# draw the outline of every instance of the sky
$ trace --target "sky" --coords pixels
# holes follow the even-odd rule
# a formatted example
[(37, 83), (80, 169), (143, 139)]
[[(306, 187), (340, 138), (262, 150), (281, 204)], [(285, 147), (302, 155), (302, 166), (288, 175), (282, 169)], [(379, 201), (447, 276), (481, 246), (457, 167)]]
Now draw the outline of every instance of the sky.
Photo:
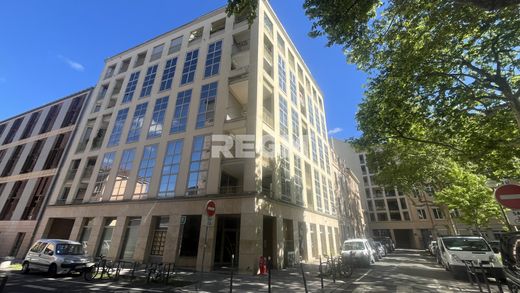
[[(78, 1), (56, 0), (25, 0), (21, 1), (3, 1), (0, 13), (0, 121), (52, 101), (95, 85), (101, 73), (105, 59), (177, 27), (226, 4), (226, 0), (193, 0), (189, 1), (171, 0), (100, 0)], [(307, 35), (312, 25), (302, 9), (303, 0), (270, 0), (271, 4), (324, 94), (328, 130), (331, 136), (338, 138), (356, 137), (360, 135), (355, 123), (355, 113), (363, 95), (363, 85), (366, 81), (366, 74), (356, 70), (356, 66), (347, 63), (340, 46), (326, 47), (326, 38), (313, 39)]]

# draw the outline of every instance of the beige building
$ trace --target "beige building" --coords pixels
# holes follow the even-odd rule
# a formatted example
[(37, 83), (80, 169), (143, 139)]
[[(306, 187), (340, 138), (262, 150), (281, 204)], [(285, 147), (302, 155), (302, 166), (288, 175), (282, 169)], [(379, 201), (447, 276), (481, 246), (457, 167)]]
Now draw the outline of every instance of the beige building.
[(29, 246), (38, 221), (42, 213), (55, 177), (60, 169), (62, 159), (66, 154), (69, 146), (69, 142), (74, 136), (77, 121), (91, 89), (87, 89), (8, 119), (0, 122), (0, 257), (8, 256), (23, 257)]
[[(272, 257), (277, 267), (288, 266), (300, 257), (312, 263), (321, 255), (338, 252), (339, 233), (331, 169), (331, 152), (327, 135), (323, 95), (297, 50), (267, 1), (260, 1), (257, 20), (249, 27), (244, 17), (227, 17), (223, 7), (191, 22), (105, 60), (105, 66), (80, 125), (81, 132), (73, 140), (73, 146), (57, 181), (37, 235), (38, 238), (66, 238), (82, 241), (90, 254), (146, 262), (174, 262), (180, 266), (209, 270), (229, 265), (233, 254), (241, 272), (255, 273), (260, 256)], [(213, 135), (227, 135), (231, 140), (233, 158), (217, 152), (213, 148), (229, 143)], [(216, 202), (216, 217), (209, 221), (204, 211), (207, 200)], [(252, 156), (240, 154), (244, 147)]]

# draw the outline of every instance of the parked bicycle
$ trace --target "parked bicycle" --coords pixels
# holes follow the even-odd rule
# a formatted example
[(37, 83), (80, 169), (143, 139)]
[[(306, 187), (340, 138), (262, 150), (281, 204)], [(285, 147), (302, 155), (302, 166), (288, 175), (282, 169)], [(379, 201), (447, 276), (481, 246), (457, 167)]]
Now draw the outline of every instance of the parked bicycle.
[(96, 262), (93, 263), (85, 269), (84, 274), (84, 280), (90, 281), (96, 278), (102, 279), (105, 277), (112, 280), (117, 279), (119, 275), (120, 269), (118, 265), (111, 261), (106, 259), (106, 256), (101, 255)]
[(345, 259), (340, 256), (336, 257), (327, 257), (326, 261), (322, 265), (321, 274), (324, 276), (344, 278), (347, 278), (351, 276), (353, 272), (353, 268), (351, 264)]

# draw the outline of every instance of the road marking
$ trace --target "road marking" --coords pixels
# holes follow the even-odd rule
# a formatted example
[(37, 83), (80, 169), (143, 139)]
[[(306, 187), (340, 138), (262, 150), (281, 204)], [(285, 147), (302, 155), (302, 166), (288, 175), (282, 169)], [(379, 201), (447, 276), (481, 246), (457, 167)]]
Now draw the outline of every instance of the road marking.
[(359, 281), (366, 276), (373, 270), (371, 269), (370, 268), (367, 272), (355, 280), (354, 281), (354, 282), (358, 282)]
[(21, 286), (26, 287), (36, 289), (47, 291), (56, 291), (56, 289), (42, 286), (32, 285), (23, 285)]

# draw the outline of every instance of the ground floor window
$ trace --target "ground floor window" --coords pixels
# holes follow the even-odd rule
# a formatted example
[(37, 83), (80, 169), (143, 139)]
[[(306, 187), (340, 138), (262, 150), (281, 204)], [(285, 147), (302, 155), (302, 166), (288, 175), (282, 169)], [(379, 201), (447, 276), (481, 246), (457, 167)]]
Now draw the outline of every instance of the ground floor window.
[(329, 255), (328, 251), (327, 250), (327, 244), (326, 235), (325, 226), (321, 225), (319, 225), (319, 232), (320, 236), (321, 244), (322, 255)]
[(128, 260), (132, 259), (134, 254), (137, 242), (139, 227), (141, 223), (141, 217), (133, 217), (128, 219), (127, 227), (126, 227), (123, 245), (121, 252), (120, 258), (123, 259), (128, 259)]
[(201, 220), (201, 215), (190, 215), (188, 216), (182, 216), (181, 221), (181, 234), (182, 236), (181, 241), (180, 256), (191, 257), (196, 257), (198, 252), (198, 246), (200, 234)]
[(85, 218), (83, 224), (82, 230), (80, 235), (79, 242), (82, 243), (84, 250), (86, 250), (88, 245), (88, 240), (89, 240), (93, 224), (93, 218)]
[(159, 217), (155, 217), (154, 222), (155, 220), (154, 226), (153, 235), (150, 254), (154, 256), (162, 256), (164, 252), (166, 237), (169, 221), (169, 217), (165, 216), (161, 216)]
[(115, 228), (117, 222), (116, 218), (105, 218), (105, 220), (101, 239), (99, 244), (98, 251), (96, 254), (98, 256), (102, 256), (100, 255), (106, 256), (108, 253), (110, 248), (114, 226)]
[(318, 244), (317, 233), (317, 229), (315, 224), (311, 224), (310, 227), (311, 239), (312, 251), (312, 255), (315, 259), (318, 255)]

